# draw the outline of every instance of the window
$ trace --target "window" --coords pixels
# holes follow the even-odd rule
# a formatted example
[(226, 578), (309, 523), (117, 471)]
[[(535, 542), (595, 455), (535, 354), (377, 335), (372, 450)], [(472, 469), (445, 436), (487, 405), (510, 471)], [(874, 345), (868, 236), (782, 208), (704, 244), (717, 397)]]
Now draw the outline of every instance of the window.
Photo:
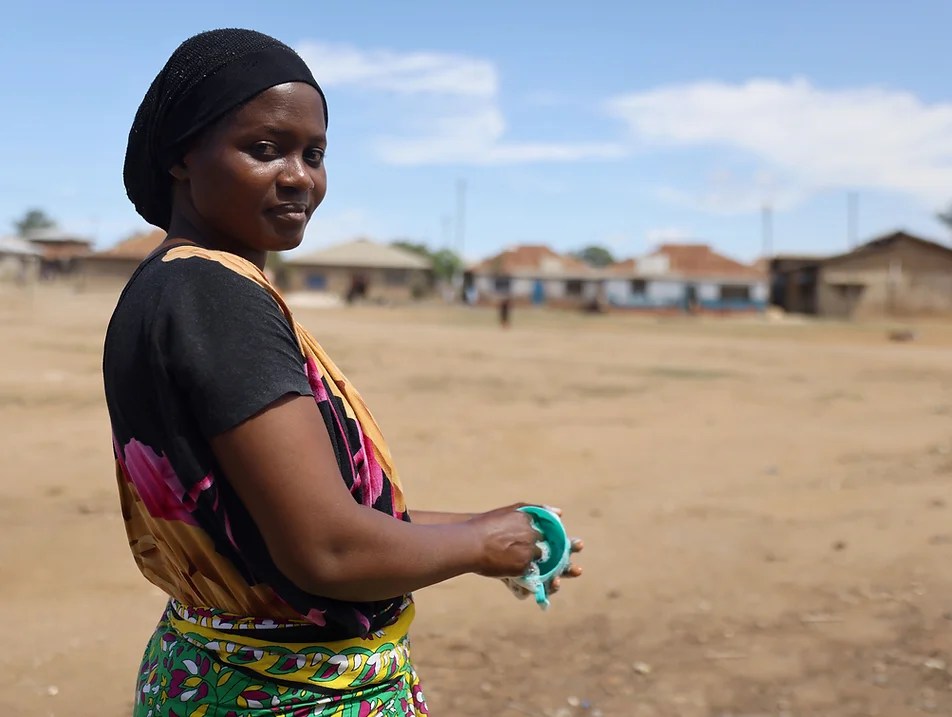
[(565, 284), (565, 291), (567, 296), (577, 297), (582, 295), (583, 291), (583, 280), (567, 280)]
[(326, 289), (326, 278), (324, 274), (316, 273), (311, 273), (306, 276), (306, 288), (310, 290), (320, 291)]
[(500, 293), (508, 293), (510, 290), (510, 277), (494, 277), (494, 288), (495, 292)]
[(633, 279), (630, 284), (630, 288), (631, 294), (639, 296), (644, 296), (647, 292), (647, 284), (646, 280), (642, 279)]
[(385, 271), (384, 281), (389, 286), (404, 286), (408, 283), (409, 277), (409, 271), (405, 269), (391, 269)]
[(749, 301), (751, 297), (750, 285), (722, 285), (720, 288), (720, 297), (722, 301)]

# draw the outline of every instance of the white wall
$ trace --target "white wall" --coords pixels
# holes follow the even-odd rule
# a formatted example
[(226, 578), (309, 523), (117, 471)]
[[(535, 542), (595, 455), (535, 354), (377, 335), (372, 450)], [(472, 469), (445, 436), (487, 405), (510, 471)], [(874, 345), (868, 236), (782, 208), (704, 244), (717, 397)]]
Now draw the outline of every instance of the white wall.
[(752, 286), (751, 295), (752, 299), (759, 302), (767, 301), (769, 297), (769, 287), (767, 282), (758, 282)]
[(610, 279), (605, 282), (605, 291), (607, 299), (611, 303), (626, 303), (630, 294), (630, 288), (631, 284), (630, 280), (618, 279)]
[(512, 279), (510, 283), (510, 292), (513, 297), (527, 297), (531, 296), (532, 290), (535, 282), (531, 279), (519, 278), (517, 279)]
[[(698, 301), (718, 301), (721, 297), (721, 283), (711, 281), (699, 282), (686, 282), (677, 280), (655, 279), (648, 279), (645, 296), (635, 296), (631, 290), (631, 281), (626, 279), (613, 279), (606, 282), (606, 294), (610, 302), (620, 304), (670, 305), (685, 300), (687, 284), (693, 283), (696, 288)], [(730, 282), (734, 284), (750, 284), (752, 301), (764, 301), (768, 298), (769, 290), (767, 282)]]
[(646, 290), (648, 299), (657, 302), (681, 301), (685, 296), (685, 287), (684, 282), (663, 280), (648, 280)]
[(717, 283), (704, 282), (696, 284), (697, 298), (700, 301), (716, 301), (720, 299), (720, 287)]

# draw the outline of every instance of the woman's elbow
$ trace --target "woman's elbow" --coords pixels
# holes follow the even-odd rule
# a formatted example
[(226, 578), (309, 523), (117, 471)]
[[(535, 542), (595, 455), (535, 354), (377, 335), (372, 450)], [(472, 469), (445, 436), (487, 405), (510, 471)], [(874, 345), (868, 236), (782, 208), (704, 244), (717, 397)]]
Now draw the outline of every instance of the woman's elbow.
[(347, 551), (320, 549), (308, 551), (297, 551), (293, 554), (285, 554), (284, 559), (275, 561), (280, 571), (301, 590), (310, 594), (333, 599), (358, 602), (380, 599), (379, 596), (369, 596), (361, 586), (363, 582), (355, 572), (355, 560)]

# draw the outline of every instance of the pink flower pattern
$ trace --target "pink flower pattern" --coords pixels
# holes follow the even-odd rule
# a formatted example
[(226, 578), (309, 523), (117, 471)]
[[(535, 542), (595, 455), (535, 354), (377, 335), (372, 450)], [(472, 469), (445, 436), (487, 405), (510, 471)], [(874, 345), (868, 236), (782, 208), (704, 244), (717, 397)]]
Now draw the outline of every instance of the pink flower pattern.
[(152, 448), (133, 438), (122, 448), (116, 447), (116, 452), (124, 477), (134, 486), (150, 515), (155, 518), (180, 521), (193, 526), (199, 525), (193, 515), (197, 505), (197, 499), (202, 492), (212, 487), (214, 479), (211, 473), (187, 492), (166, 457), (156, 454)]
[[(352, 456), (355, 477), (352, 490), (358, 497), (361, 503), (366, 506), (373, 506), (383, 493), (384, 485), (384, 473), (378, 461), (372, 444), (362, 431), (359, 422), (354, 422), (359, 439), (359, 446)], [(305, 368), (310, 386), (318, 403), (330, 401), (331, 397), (324, 382), (320, 369), (315, 361), (309, 358), (306, 363)], [(334, 412), (340, 433), (346, 436), (340, 417)]]

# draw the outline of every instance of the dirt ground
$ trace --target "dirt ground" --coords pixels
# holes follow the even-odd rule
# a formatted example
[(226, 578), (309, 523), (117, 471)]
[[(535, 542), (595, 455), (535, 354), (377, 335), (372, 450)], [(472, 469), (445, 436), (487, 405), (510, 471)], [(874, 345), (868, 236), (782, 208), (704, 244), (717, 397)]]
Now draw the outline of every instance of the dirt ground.
[[(926, 324), (915, 343), (890, 343), (882, 326), (835, 326), (591, 317), (517, 311), (510, 332), (500, 330), (487, 310), (421, 308), (308, 311), (299, 315), (360, 388), (392, 444), (413, 508), (479, 510), (526, 499), (561, 506), (571, 532), (585, 538), (584, 577), (565, 587), (546, 614), (513, 599), (501, 584), (475, 577), (421, 591), (413, 646), (433, 715), (699, 717), (952, 714), (952, 327)], [(136, 572), (119, 519), (100, 369), (102, 334), (115, 296), (46, 291), (0, 295), (0, 590), (3, 648), (0, 652), (0, 716), (9, 717), (122, 717), (128, 714), (140, 653), (164, 603), (163, 596)]]

